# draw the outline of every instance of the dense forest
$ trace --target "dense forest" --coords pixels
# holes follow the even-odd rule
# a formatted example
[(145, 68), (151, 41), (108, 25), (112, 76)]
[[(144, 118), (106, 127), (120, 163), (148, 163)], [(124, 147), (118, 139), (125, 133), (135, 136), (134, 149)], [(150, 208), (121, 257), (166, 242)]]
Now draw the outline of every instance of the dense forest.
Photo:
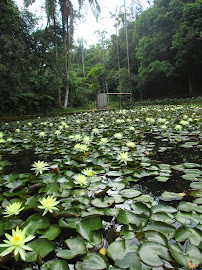
[[(80, 16), (80, 10), (75, 10), (71, 4), (66, 11), (63, 0), (51, 1), (46, 8), (47, 18), (47, 25), (45, 29), (38, 29), (38, 19), (26, 9), (20, 11), (13, 0), (1, 0), (0, 5), (0, 114), (21, 114), (40, 113), (56, 107), (85, 106), (89, 101), (95, 101), (97, 92), (125, 92), (132, 91), (137, 100), (170, 97), (181, 97), (196, 96), (201, 94), (202, 40), (202, 0), (154, 0), (152, 5), (144, 11), (140, 1), (131, 0), (130, 7), (125, 12), (120, 10), (110, 16), (114, 18), (116, 34), (111, 35), (110, 39), (106, 39), (105, 30), (96, 32), (100, 39), (99, 43), (86, 48), (84, 39), (74, 40), (73, 32), (74, 20)], [(94, 0), (97, 10), (97, 17), (100, 12), (98, 3)]]

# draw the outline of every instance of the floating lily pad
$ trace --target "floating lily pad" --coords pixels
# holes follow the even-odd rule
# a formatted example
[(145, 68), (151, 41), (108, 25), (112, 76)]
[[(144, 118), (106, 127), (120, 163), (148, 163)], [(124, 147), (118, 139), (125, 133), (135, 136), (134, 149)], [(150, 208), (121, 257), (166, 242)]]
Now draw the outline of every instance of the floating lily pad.
[(35, 215), (31, 215), (22, 226), (23, 229), (26, 228), (26, 234), (29, 235), (34, 235), (38, 229), (44, 229), (48, 228), (50, 224), (49, 222), (49, 218), (45, 216), (41, 216), (40, 214), (33, 214)]
[(107, 259), (102, 255), (98, 253), (89, 253), (84, 257), (83, 258), (83, 262), (77, 262), (76, 265), (76, 269), (79, 270), (87, 270), (85, 269), (92, 270), (103, 270), (109, 267), (107, 266), (109, 265)]
[(191, 264), (193, 269), (198, 267), (202, 262), (202, 259), (200, 250), (196, 247), (195, 246), (188, 243), (187, 244), (185, 251), (186, 252), (183, 252), (177, 243), (175, 244), (169, 245), (169, 249), (174, 259), (180, 264), (186, 267), (190, 268)]
[(102, 226), (101, 219), (98, 217), (85, 217), (87, 218), (83, 218), (80, 223), (77, 224), (76, 227), (77, 232), (85, 239), (89, 241), (92, 241), (93, 239), (93, 231), (97, 230), (101, 228), (102, 228)]
[(91, 204), (95, 206), (95, 207), (102, 208), (106, 208), (112, 206), (114, 203), (115, 202), (113, 198), (107, 197), (103, 198), (105, 199), (97, 198), (91, 201)]
[(75, 256), (82, 255), (87, 253), (87, 250), (83, 239), (79, 236), (78, 236), (74, 238), (70, 238), (64, 241), (69, 249), (59, 249), (57, 253), (57, 257), (58, 257), (69, 260), (70, 259), (74, 258)]
[(182, 210), (180, 211), (188, 212), (195, 211), (199, 213), (202, 213), (202, 205), (198, 205), (194, 203), (186, 202), (180, 202), (179, 206), (178, 204), (178, 209)]
[(60, 233), (61, 232), (61, 228), (56, 224), (52, 224), (54, 225), (50, 225), (47, 229), (43, 230), (37, 230), (36, 232), (39, 234), (41, 234), (40, 238), (46, 238), (50, 240), (54, 240)]
[(125, 189), (119, 193), (124, 197), (129, 198), (131, 198), (138, 197), (141, 193), (142, 192), (138, 190), (128, 189)]
[(182, 196), (181, 196), (177, 193), (165, 191), (161, 194), (161, 199), (165, 201), (180, 200), (182, 199)]
[(169, 251), (167, 247), (159, 243), (151, 241), (147, 241), (139, 246), (138, 250), (138, 254), (142, 262), (146, 264), (147, 265), (154, 267), (162, 266), (164, 264), (164, 260), (163, 262), (162, 258), (169, 261), (169, 260), (173, 259), (172, 258), (169, 253)]
[(44, 263), (40, 269), (43, 270), (69, 270), (69, 268), (67, 262), (63, 260), (55, 260), (57, 259), (49, 261), (45, 263)]
[(45, 239), (36, 239), (38, 240), (33, 240), (30, 244), (29, 242), (28, 246), (33, 249), (32, 250), (31, 252), (27, 252), (27, 255), (25, 259), (26, 262), (33, 262), (37, 261), (38, 255), (42, 259), (48, 255), (51, 251), (55, 250), (55, 244), (50, 241), (51, 240)]
[(165, 235), (168, 240), (169, 240), (174, 237), (175, 231), (175, 227), (164, 222), (159, 221), (155, 221), (153, 222), (148, 224), (143, 230), (143, 231), (152, 230), (159, 232)]
[(175, 240), (179, 242), (183, 242), (187, 239), (189, 239), (189, 243), (196, 246), (199, 246), (200, 243), (202, 238), (202, 232), (196, 228), (181, 227), (177, 229), (175, 235)]

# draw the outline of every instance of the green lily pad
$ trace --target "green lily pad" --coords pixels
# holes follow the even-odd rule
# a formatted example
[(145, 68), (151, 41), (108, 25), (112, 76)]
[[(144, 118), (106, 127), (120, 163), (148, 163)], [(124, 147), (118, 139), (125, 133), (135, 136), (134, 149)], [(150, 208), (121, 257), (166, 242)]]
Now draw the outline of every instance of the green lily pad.
[(169, 240), (174, 237), (175, 231), (175, 227), (164, 222), (159, 221), (155, 221), (153, 222), (148, 224), (143, 230), (143, 231), (152, 230), (159, 232), (165, 235), (168, 240)]
[(121, 182), (112, 182), (108, 184), (109, 187), (114, 190), (121, 190), (125, 188), (125, 183)]
[(196, 228), (192, 228), (184, 227), (184, 226), (177, 229), (175, 235), (175, 240), (179, 242), (183, 242), (187, 239), (189, 239), (189, 243), (196, 246), (199, 246), (200, 243), (202, 238), (202, 232)]
[(131, 209), (137, 214), (142, 214), (148, 217), (149, 215), (150, 217), (150, 210), (146, 204), (141, 202), (136, 202), (131, 205)]
[(151, 217), (150, 215), (150, 220), (153, 221), (160, 221), (164, 222), (168, 224), (171, 224), (175, 222), (174, 217), (174, 215), (170, 213), (160, 212), (156, 212), (158, 213), (152, 213)]
[(23, 229), (26, 228), (26, 234), (28, 235), (32, 234), (34, 235), (38, 229), (44, 229), (48, 228), (50, 224), (49, 222), (49, 218), (45, 216), (41, 216), (40, 214), (33, 214), (23, 223), (22, 227)]
[(202, 213), (202, 205), (198, 205), (194, 203), (186, 202), (180, 202), (179, 206), (178, 204), (178, 209), (182, 210), (180, 211), (189, 212), (194, 211), (200, 213)]
[(156, 205), (151, 208), (152, 213), (164, 212), (167, 213), (173, 213), (177, 212), (177, 209), (171, 206), (159, 204), (160, 205)]
[(53, 259), (55, 260), (51, 260), (43, 264), (41, 268), (39, 269), (44, 270), (69, 270), (69, 268), (67, 262), (63, 260), (59, 260)]
[(169, 261), (169, 260), (173, 259), (172, 258), (169, 253), (169, 251), (167, 247), (159, 243), (151, 241), (147, 241), (140, 245), (138, 249), (138, 254), (142, 262), (146, 264), (147, 265), (154, 267), (162, 266), (164, 264), (164, 260), (163, 262), (162, 258)]
[(87, 270), (85, 269), (92, 270), (102, 270), (107, 269), (109, 265), (107, 259), (107, 258), (102, 255), (98, 253), (89, 253), (81, 259), (83, 259), (83, 262), (77, 262), (75, 267), (76, 267), (77, 270)]
[(65, 219), (60, 219), (59, 222), (59, 226), (62, 228), (66, 228), (75, 229), (78, 222), (79, 223), (81, 219), (80, 217), (69, 217)]
[(83, 255), (87, 253), (87, 250), (83, 239), (79, 236), (78, 236), (74, 238), (70, 238), (64, 241), (69, 249), (59, 249), (57, 253), (57, 257), (59, 257), (68, 260), (74, 258), (74, 257), (79, 255)]
[(165, 176), (159, 176), (155, 177), (156, 180), (160, 182), (165, 182), (169, 180), (169, 177)]
[(40, 238), (46, 238), (50, 240), (54, 240), (60, 233), (61, 232), (61, 228), (56, 224), (52, 224), (54, 225), (50, 225), (47, 229), (43, 230), (37, 230), (36, 232), (39, 234), (41, 234)]
[(37, 239), (28, 244), (29, 247), (33, 249), (32, 250), (31, 252), (27, 252), (27, 255), (25, 259), (26, 262), (33, 262), (37, 261), (38, 256), (43, 259), (45, 257), (52, 251), (55, 250), (55, 244), (50, 241), (51, 240), (45, 239)]
[(182, 196), (181, 196), (177, 193), (164, 191), (161, 195), (161, 199), (165, 201), (180, 200), (182, 199)]
[(193, 267), (196, 268), (202, 263), (202, 258), (200, 250), (196, 247), (195, 246), (188, 243), (187, 244), (185, 251), (184, 253), (176, 242), (175, 244), (169, 245), (169, 249), (173, 257), (179, 264), (184, 266), (190, 268), (190, 263), (195, 266)]
[(103, 198), (105, 199), (99, 198), (97, 198), (91, 201), (91, 204), (95, 206), (95, 207), (102, 208), (107, 208), (111, 206), (115, 202), (113, 198), (107, 197)]
[(117, 220), (122, 223), (125, 224), (135, 224), (138, 228), (141, 225), (142, 221), (140, 216), (136, 214), (132, 213), (134, 212), (125, 211), (121, 209), (119, 212), (118, 217), (117, 215)]
[(102, 228), (102, 223), (100, 218), (98, 217), (85, 217), (87, 218), (83, 218), (80, 223), (77, 224), (76, 227), (77, 232), (85, 239), (91, 242), (93, 239), (93, 231), (97, 230), (101, 228)]
[(138, 197), (141, 193), (142, 192), (138, 190), (128, 189), (125, 189), (119, 193), (124, 197), (129, 198), (131, 198)]
[(151, 230), (147, 230), (146, 232), (145, 230), (144, 237), (149, 241), (156, 242), (161, 244), (165, 246), (169, 245), (168, 244), (168, 241), (164, 234), (162, 234), (162, 233)]
[(181, 212), (178, 212), (175, 216), (176, 221), (177, 221), (182, 224), (185, 225), (191, 225), (193, 221), (196, 224), (202, 224), (202, 215), (199, 214), (194, 212), (185, 213)]

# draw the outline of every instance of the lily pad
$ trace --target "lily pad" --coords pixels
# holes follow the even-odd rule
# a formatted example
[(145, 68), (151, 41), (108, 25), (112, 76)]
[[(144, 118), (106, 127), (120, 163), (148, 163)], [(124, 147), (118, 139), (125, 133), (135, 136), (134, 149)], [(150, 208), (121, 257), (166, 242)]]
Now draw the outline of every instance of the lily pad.
[(131, 198), (138, 197), (142, 192), (138, 190), (128, 189), (124, 189), (124, 190), (119, 193), (124, 197), (129, 198)]
[(108, 197), (103, 198), (105, 199), (97, 198), (91, 201), (91, 204), (95, 206), (95, 207), (102, 208), (107, 208), (113, 205), (115, 201), (113, 200), (115, 199)]
[(51, 260), (43, 264), (41, 268), (39, 269), (44, 270), (69, 270), (69, 268), (67, 262), (63, 260), (58, 260), (54, 259), (56, 260)]
[(167, 201), (177, 200), (181, 200), (182, 198), (182, 196), (181, 196), (177, 193), (172, 192), (164, 191), (161, 195), (162, 200)]
[(159, 232), (165, 235), (168, 240), (169, 240), (174, 237), (175, 231), (175, 227), (164, 222), (159, 221), (155, 221), (153, 222), (148, 224), (143, 230), (143, 231), (152, 230)]
[(82, 255), (87, 253), (87, 250), (83, 239), (79, 236), (75, 237), (77, 238), (70, 238), (64, 241), (69, 249), (59, 249), (57, 253), (57, 256), (64, 259), (68, 260), (74, 258), (75, 256)]
[(42, 259), (48, 255), (51, 251), (55, 250), (55, 244), (50, 241), (51, 240), (45, 239), (37, 239), (28, 244), (29, 247), (32, 248), (32, 251), (27, 253), (27, 255), (25, 259), (26, 262), (33, 262), (37, 261), (38, 255)]
[(199, 246), (200, 243), (202, 238), (202, 232), (196, 228), (192, 228), (184, 227), (185, 226), (178, 228), (175, 234), (175, 240), (179, 242), (183, 242), (187, 239), (189, 239), (189, 243), (196, 246)]
[(54, 225), (50, 225), (47, 229), (43, 230), (37, 230), (36, 232), (39, 234), (41, 234), (40, 238), (46, 238), (50, 240), (54, 240), (60, 233), (61, 232), (61, 228), (56, 224), (52, 224)]
[(109, 265), (107, 259), (107, 258), (102, 255), (98, 253), (89, 253), (84, 257), (83, 258), (83, 262), (77, 262), (75, 267), (76, 267), (77, 270), (87, 270), (85, 269), (92, 270), (102, 270), (107, 269)]
[(45, 216), (41, 216), (40, 214), (33, 214), (35, 215), (31, 215), (23, 224), (22, 227), (23, 229), (26, 228), (26, 234), (29, 235), (34, 235), (38, 229), (44, 229), (48, 228), (50, 224), (49, 222), (49, 218)]
[(85, 217), (87, 218), (83, 218), (80, 223), (77, 224), (76, 227), (77, 232), (85, 239), (91, 242), (93, 239), (93, 231), (97, 230), (101, 228), (102, 228), (102, 223), (100, 218), (98, 217)]
[(138, 250), (138, 254), (142, 262), (146, 264), (147, 265), (154, 267), (162, 266), (164, 264), (164, 260), (163, 262), (162, 258), (169, 261), (169, 260), (173, 259), (172, 258), (169, 253), (169, 251), (167, 247), (159, 243), (151, 241), (147, 241), (139, 246)]
[(196, 247), (195, 246), (188, 243), (186, 247), (185, 252), (183, 252), (177, 243), (175, 244), (169, 245), (169, 249), (174, 259), (180, 264), (188, 268), (190, 268), (190, 266), (191, 264), (193, 269), (194, 269), (198, 267), (202, 262), (202, 258), (200, 250)]

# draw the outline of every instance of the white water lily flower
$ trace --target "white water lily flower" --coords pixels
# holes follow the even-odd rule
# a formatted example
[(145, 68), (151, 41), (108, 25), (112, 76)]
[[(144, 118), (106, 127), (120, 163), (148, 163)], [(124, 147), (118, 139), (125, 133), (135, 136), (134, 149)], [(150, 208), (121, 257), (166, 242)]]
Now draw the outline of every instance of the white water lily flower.
[(59, 210), (57, 209), (59, 208), (55, 207), (58, 203), (59, 205), (59, 201), (56, 201), (56, 198), (52, 197), (53, 196), (48, 196), (46, 199), (45, 197), (38, 201), (43, 205), (39, 206), (38, 207), (38, 208), (43, 209), (44, 209), (43, 216), (48, 212), (52, 213), (54, 209), (55, 210)]
[(17, 128), (15, 131), (15, 132), (19, 133), (20, 131), (21, 130)]
[(0, 247), (7, 247), (0, 255), (1, 256), (3, 257), (12, 252), (14, 252), (14, 256), (17, 262), (19, 256), (19, 254), (24, 261), (26, 256), (26, 251), (24, 250), (32, 251), (32, 249), (28, 246), (25, 245), (25, 243), (33, 239), (36, 236), (30, 235), (26, 237), (25, 230), (26, 232), (26, 228), (22, 230), (18, 228), (18, 225), (15, 232), (14, 228), (12, 231), (12, 236), (6, 233), (5, 235), (8, 240), (4, 240), (5, 244), (0, 244)]
[(0, 138), (3, 138), (3, 132), (0, 132)]
[(163, 129), (167, 129), (167, 124), (166, 126), (165, 124), (160, 127)]
[(100, 143), (104, 145), (108, 143), (108, 139), (106, 138), (101, 138)]
[(85, 136), (83, 139), (83, 141), (87, 144), (89, 144), (91, 141), (91, 137), (89, 136)]
[(12, 142), (14, 140), (11, 138), (7, 138), (8, 143), (9, 142)]
[(98, 128), (94, 128), (93, 130), (92, 128), (92, 132), (95, 134), (98, 134), (99, 133), (99, 129)]
[(4, 143), (6, 141), (2, 138), (0, 138), (0, 143)]
[(117, 161), (118, 159), (119, 163), (124, 162), (126, 166), (127, 164), (127, 163), (129, 160), (129, 156), (128, 152), (122, 152), (124, 153), (120, 153), (117, 158)]
[(180, 125), (175, 125), (175, 129), (178, 130), (182, 130), (182, 126)]
[(136, 129), (134, 127), (130, 127), (129, 130), (134, 131)]
[(12, 203), (8, 205), (5, 207), (5, 211), (2, 213), (6, 215), (4, 216), (7, 217), (14, 215), (18, 215), (24, 208), (24, 207), (21, 208), (22, 203), (20, 202), (16, 202)]
[(76, 134), (74, 138), (76, 141), (82, 140), (81, 139), (81, 135), (80, 134)]
[(61, 133), (61, 131), (60, 130), (56, 130), (55, 133), (56, 135), (60, 135)]
[(87, 152), (89, 149), (87, 145), (85, 144), (81, 144), (79, 143), (75, 145), (74, 148), (76, 150), (82, 152)]
[(40, 137), (44, 137), (45, 136), (45, 132), (41, 131), (43, 132), (40, 132), (39, 135)]
[(122, 133), (115, 133), (114, 136), (114, 138), (118, 139), (122, 139), (123, 136)]
[(48, 163), (47, 163), (43, 161), (39, 161), (37, 162), (33, 162), (35, 163), (31, 166), (35, 167), (30, 170), (35, 170), (36, 176), (39, 174), (43, 174), (44, 171), (49, 169)]
[(87, 182), (87, 177), (86, 176), (81, 174), (77, 174), (74, 178), (75, 179), (74, 182), (75, 184), (79, 184), (81, 186), (87, 185), (88, 181)]
[(189, 123), (189, 122), (185, 120), (181, 120), (180, 123), (182, 125), (188, 125)]
[(126, 144), (127, 146), (132, 148), (135, 147), (135, 143), (133, 142), (127, 142)]
[(92, 169), (86, 168), (88, 169), (83, 170), (82, 173), (87, 176), (89, 177), (94, 175), (94, 173)]

